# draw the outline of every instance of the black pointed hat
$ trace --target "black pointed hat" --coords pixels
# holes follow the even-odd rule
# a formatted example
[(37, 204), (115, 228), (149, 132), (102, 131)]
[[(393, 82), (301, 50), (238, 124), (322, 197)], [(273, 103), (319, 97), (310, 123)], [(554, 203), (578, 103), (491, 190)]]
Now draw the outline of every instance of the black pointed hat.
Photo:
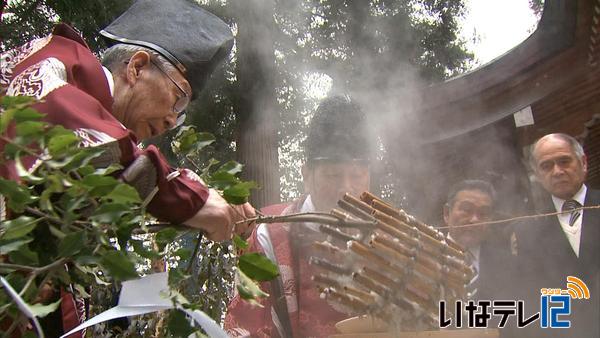
[(195, 95), (202, 90), (211, 73), (221, 61), (227, 57), (233, 45), (233, 35), (228, 25), (215, 15), (205, 10), (195, 3), (188, 0), (137, 0), (129, 9), (103, 30), (99, 33), (114, 43), (124, 43), (137, 45), (149, 48), (157, 52), (166, 58), (181, 71), (190, 84)]
[(370, 162), (370, 141), (366, 118), (359, 106), (347, 97), (341, 96), (333, 96), (323, 100), (318, 107), (310, 123), (307, 137), (304, 143), (304, 149), (307, 162), (324, 161), (359, 161)]

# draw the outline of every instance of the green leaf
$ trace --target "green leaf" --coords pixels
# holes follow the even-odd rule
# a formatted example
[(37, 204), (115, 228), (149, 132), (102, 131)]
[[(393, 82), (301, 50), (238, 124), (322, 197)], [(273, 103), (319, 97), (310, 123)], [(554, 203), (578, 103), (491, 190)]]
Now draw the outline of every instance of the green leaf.
[(123, 166), (119, 164), (115, 163), (111, 164), (106, 168), (102, 168), (96, 169), (95, 174), (106, 176), (104, 175), (109, 175), (119, 170), (123, 169)]
[(23, 212), (24, 206), (36, 200), (36, 198), (32, 197), (28, 189), (14, 181), (4, 179), (0, 177), (0, 194), (4, 195), (7, 199), (9, 208), (17, 212)]
[(39, 304), (28, 304), (28, 306), (32, 313), (37, 317), (42, 318), (51, 313), (55, 311), (58, 307), (61, 301), (60, 298), (59, 300), (53, 303), (47, 305)]
[(83, 231), (80, 231), (67, 234), (65, 238), (59, 243), (58, 248), (58, 255), (61, 257), (65, 257), (72, 256), (79, 252), (87, 243), (86, 233)]
[(256, 188), (258, 186), (254, 181), (244, 182), (238, 183), (231, 187), (227, 188), (223, 191), (223, 196), (226, 201), (230, 203), (239, 205), (247, 202), (250, 195), (250, 189)]
[(13, 120), (16, 109), (7, 109), (0, 114), (0, 134), (4, 134), (8, 127), (12, 121)]
[(37, 266), (39, 263), (38, 253), (33, 251), (26, 245), (24, 245), (17, 250), (9, 253), (9, 258), (12, 263), (33, 266)]
[(235, 175), (241, 172), (243, 167), (243, 165), (235, 161), (228, 161), (220, 167), (217, 171), (221, 171), (226, 172), (230, 174)]
[(195, 128), (192, 126), (181, 126), (178, 130), (176, 135), (174, 139), (171, 143), (172, 150), (176, 153), (187, 153), (190, 151), (193, 144), (197, 140)]
[(84, 177), (81, 183), (87, 187), (91, 188), (90, 193), (93, 196), (100, 197), (104, 196), (108, 194), (116, 188), (120, 183), (118, 180), (112, 177), (108, 176), (93, 175), (89, 175)]
[(249, 244), (238, 235), (234, 235), (233, 240), (234, 243), (236, 248), (239, 249), (244, 250), (248, 248)]
[(194, 126), (182, 126), (178, 131), (171, 145), (172, 148), (175, 153), (187, 154), (191, 152), (198, 151), (214, 142), (215, 138), (212, 134), (208, 133), (196, 133)]
[(79, 138), (75, 134), (71, 132), (71, 133), (60, 134), (49, 139), (48, 146), (49, 153), (53, 156), (59, 156), (63, 154), (70, 148), (74, 146), (79, 142)]
[(177, 231), (173, 228), (172, 227), (168, 227), (159, 231), (156, 235), (155, 240), (158, 245), (159, 245), (161, 251), (164, 247), (164, 246), (172, 242), (173, 242), (177, 235)]
[(191, 325), (189, 320), (183, 312), (178, 310), (175, 310), (170, 312), (168, 321), (167, 326), (170, 333), (175, 337), (187, 337), (195, 331), (195, 330)]
[(36, 99), (33, 97), (28, 96), (24, 96), (18, 95), (20, 96), (4, 96), (0, 97), (1, 106), (5, 109), (11, 109), (9, 108), (19, 109), (23, 109), (35, 103)]
[(191, 275), (184, 273), (186, 272), (182, 269), (170, 269), (168, 275), (168, 284), (172, 286), (178, 286), (179, 283), (189, 278), (190, 276)]
[(109, 251), (102, 256), (100, 263), (107, 271), (110, 276), (116, 280), (120, 281), (134, 278), (139, 276), (137, 272), (136, 273), (135, 265), (132, 261), (128, 255), (121, 251)]
[(129, 242), (132, 246), (134, 250), (134, 252), (144, 258), (149, 259), (157, 259), (161, 257), (159, 253), (152, 250), (147, 249), (143, 244), (143, 241), (139, 240), (130, 240)]
[[(25, 108), (19, 109), (14, 113), (14, 118), (18, 125), (27, 122), (33, 122), (36, 120), (40, 120), (46, 115), (44, 114), (39, 112), (32, 108), (29, 107)], [(47, 123), (42, 123), (45, 124)]]
[(255, 280), (262, 281), (267, 281), (271, 280), (279, 275), (278, 268), (276, 264), (275, 264), (265, 256), (259, 253), (250, 253), (239, 256), (239, 269), (245, 274), (249, 277)]
[(131, 213), (131, 208), (125, 204), (115, 203), (103, 203), (98, 207), (90, 217), (91, 220), (97, 222), (101, 224), (113, 224), (118, 223), (121, 218), (126, 215)]
[(77, 173), (82, 177), (95, 174), (96, 171), (94, 167), (90, 165), (85, 165), (77, 168)]
[(213, 134), (205, 132), (201, 132), (197, 133), (197, 141), (195, 145), (196, 149), (196, 150), (200, 150), (207, 146), (211, 144), (216, 140)]
[(63, 170), (68, 171), (80, 168), (87, 165), (94, 159), (100, 156), (104, 151), (104, 149), (95, 147), (87, 147), (85, 148), (79, 149), (77, 153), (72, 156), (67, 157), (64, 162)]
[(33, 238), (24, 238), (26, 239), (21, 239), (7, 240), (9, 241), (4, 240), (0, 241), (0, 256), (2, 256), (14, 251), (18, 250), (20, 247), (33, 241)]
[(208, 181), (209, 185), (217, 189), (222, 190), (226, 189), (235, 184), (239, 183), (239, 179), (235, 175), (222, 171), (218, 171), (212, 175)]
[(49, 224), (48, 228), (50, 233), (59, 240), (61, 240), (66, 237), (66, 234), (60, 230), (55, 226), (51, 224)]
[(192, 252), (190, 249), (186, 248), (180, 248), (173, 253), (174, 258), (175, 257), (179, 257), (181, 261), (182, 260), (185, 261), (189, 259), (190, 259)]
[(24, 236), (30, 233), (34, 229), (36, 225), (41, 219), (27, 216), (21, 216), (15, 219), (6, 221), (1, 224), (2, 233), (0, 237), (3, 240), (9, 240), (19, 238)]
[(17, 123), (16, 128), (16, 136), (31, 136), (40, 135), (44, 132), (46, 124), (44, 122), (32, 121), (24, 121), (26, 122)]
[[(236, 287), (238, 291), (241, 298), (248, 300), (253, 300), (258, 298), (270, 296), (268, 294), (261, 290), (259, 286), (251, 279), (247, 276), (241, 271), (237, 270), (237, 277), (236, 283), (237, 281)], [(252, 303), (261, 307), (263, 306), (256, 302), (252, 302)]]
[(110, 193), (102, 198), (102, 200), (108, 200), (112, 201), (116, 203), (121, 203), (125, 204), (130, 203), (141, 203), (141, 199), (137, 191), (132, 186), (122, 183), (114, 188)]

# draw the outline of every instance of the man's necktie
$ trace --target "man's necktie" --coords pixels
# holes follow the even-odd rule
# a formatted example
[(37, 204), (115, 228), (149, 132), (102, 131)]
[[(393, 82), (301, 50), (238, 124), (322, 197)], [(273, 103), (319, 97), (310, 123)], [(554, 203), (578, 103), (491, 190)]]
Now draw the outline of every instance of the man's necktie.
[[(564, 212), (568, 212), (578, 208), (581, 208), (582, 206), (580, 203), (574, 200), (568, 200), (566, 201), (565, 201), (562, 207), (562, 211)], [(581, 210), (576, 210), (572, 212), (571, 213), (569, 220), (569, 226), (573, 226), (577, 220), (581, 215)]]

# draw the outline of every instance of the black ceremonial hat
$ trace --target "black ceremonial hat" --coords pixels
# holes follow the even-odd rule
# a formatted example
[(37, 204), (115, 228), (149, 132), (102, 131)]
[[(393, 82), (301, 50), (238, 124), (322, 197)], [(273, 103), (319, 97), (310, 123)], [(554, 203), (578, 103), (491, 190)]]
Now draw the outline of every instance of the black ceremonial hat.
[(152, 49), (166, 58), (181, 71), (192, 87), (194, 95), (201, 91), (212, 72), (221, 61), (228, 56), (233, 44), (233, 35), (228, 25), (215, 15), (205, 10), (195, 3), (188, 0), (137, 0), (129, 9), (103, 30), (99, 33), (114, 43), (118, 42), (142, 46)]
[(348, 98), (343, 96), (333, 96), (323, 100), (319, 105), (310, 123), (307, 137), (304, 143), (305, 154), (307, 162), (324, 161), (361, 161), (368, 162), (370, 158), (370, 141), (366, 118), (359, 106)]

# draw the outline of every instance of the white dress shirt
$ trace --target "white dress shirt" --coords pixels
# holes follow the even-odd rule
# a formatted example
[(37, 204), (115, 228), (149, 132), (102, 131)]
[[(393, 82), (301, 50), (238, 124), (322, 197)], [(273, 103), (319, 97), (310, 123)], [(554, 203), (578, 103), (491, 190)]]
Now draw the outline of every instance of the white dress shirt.
[[(576, 255), (579, 257), (582, 222), (584, 211), (580, 209), (580, 215), (572, 226), (569, 225), (569, 221), (571, 213), (566, 212), (557, 216), (560, 224)], [(579, 191), (571, 198), (578, 202), (583, 206), (584, 204), (587, 191), (587, 187), (584, 183)], [(565, 200), (564, 200), (552, 195), (552, 199), (557, 212), (561, 212)]]

